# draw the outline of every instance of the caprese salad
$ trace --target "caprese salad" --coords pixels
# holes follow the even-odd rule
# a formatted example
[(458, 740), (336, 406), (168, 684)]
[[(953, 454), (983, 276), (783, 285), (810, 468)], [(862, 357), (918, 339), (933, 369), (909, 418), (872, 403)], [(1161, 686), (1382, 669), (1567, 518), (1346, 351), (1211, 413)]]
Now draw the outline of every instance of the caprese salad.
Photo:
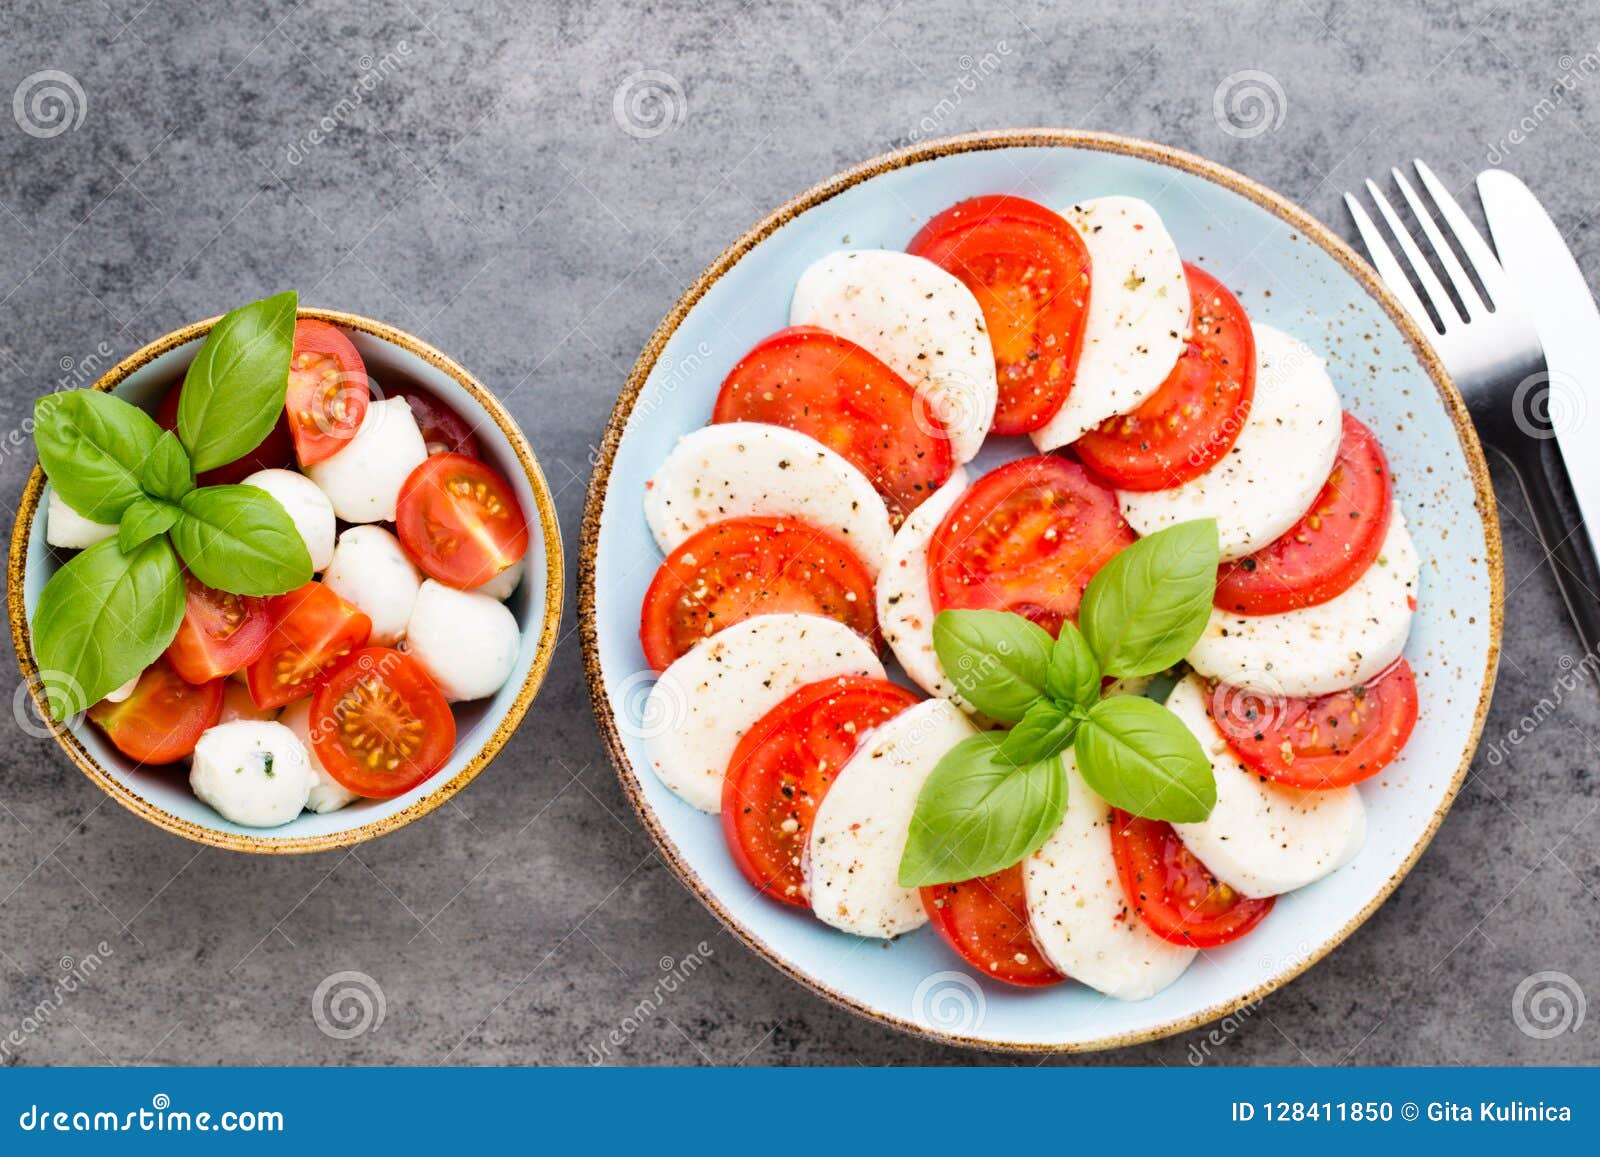
[[(848, 933), (891, 939), (928, 923), (971, 965), (998, 982), (1037, 987), (1072, 978), (1114, 998), (1145, 999), (1174, 982), (1198, 952), (1236, 941), (1269, 917), (1275, 897), (1332, 874), (1359, 853), (1366, 830), (1360, 785), (1397, 758), (1418, 719), (1417, 683), (1402, 654), (1415, 610), (1420, 568), (1377, 437), (1342, 405), (1322, 358), (1300, 339), (1252, 320), (1224, 284), (1183, 257), (1152, 204), (1109, 195), (1054, 210), (1013, 195), (964, 200), (928, 221), (907, 249), (831, 252), (800, 275), (786, 328), (758, 342), (725, 378), (706, 426), (681, 439), (645, 487), (644, 516), (665, 558), (642, 603), (641, 648), (656, 673), (644, 750), (654, 774), (689, 805), (720, 816), (730, 853), (754, 888)], [(905, 678), (885, 671), (887, 649)]]
[(299, 316), (292, 291), (231, 311), (212, 328), (183, 378), (166, 392), (153, 416), (108, 393), (80, 389), (44, 397), (35, 406), (35, 440), (47, 479), (46, 540), (65, 560), (43, 589), (30, 626), (34, 655), (51, 712), (61, 720), (83, 711), (121, 753), (143, 768), (189, 761), (194, 794), (229, 821), (248, 827), (279, 827), (307, 810), (326, 814), (361, 798), (393, 798), (426, 781), (448, 762), (457, 739), (452, 703), (493, 696), (510, 676), (520, 649), (519, 622), (504, 602), (520, 583), (531, 536), (512, 485), (481, 458), (471, 424), (420, 387), (378, 391), (353, 343), (335, 324)]

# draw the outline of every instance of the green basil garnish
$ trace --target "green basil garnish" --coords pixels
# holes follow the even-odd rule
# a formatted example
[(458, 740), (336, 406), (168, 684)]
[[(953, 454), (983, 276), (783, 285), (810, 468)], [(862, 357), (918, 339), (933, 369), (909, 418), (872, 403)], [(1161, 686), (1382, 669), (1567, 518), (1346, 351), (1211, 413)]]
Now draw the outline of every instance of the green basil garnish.
[(937, 614), (932, 631), (935, 650), (945, 674), (964, 699), (983, 714), (1001, 722), (1016, 722), (1044, 692), (1053, 641), (1047, 631), (1019, 615), (993, 610), (949, 610)]
[(1108, 803), (1136, 815), (1178, 823), (1193, 823), (1206, 819), (1216, 802), (1216, 789), (1211, 764), (1199, 742), (1186, 725), (1162, 705), (1140, 696), (1122, 696), (1104, 700), (1089, 711), (1075, 735), (1076, 763), (1086, 782)]
[(1070, 742), (1081, 718), (1068, 708), (1050, 699), (1041, 698), (1030, 707), (1023, 717), (1004, 737), (999, 749), (1002, 756), (1014, 764), (1022, 764), (1044, 759), (1061, 752)]
[(1100, 700), (1102, 673), (1098, 660), (1081, 632), (1070, 623), (1065, 623), (1052, 648), (1046, 679), (1046, 691), (1055, 700), (1085, 710)]
[(175, 502), (195, 488), (195, 477), (190, 461), (176, 435), (169, 431), (162, 431), (141, 472), (141, 485), (146, 494), (159, 499)]
[(1151, 675), (1179, 663), (1200, 638), (1209, 620), (1219, 560), (1218, 535), (1214, 519), (1180, 523), (1136, 542), (1106, 563), (1089, 582), (1080, 608), (1079, 625), (1105, 673), (1120, 677)]
[(141, 473), (162, 432), (152, 418), (136, 407), (108, 394), (91, 390), (75, 390), (41, 397), (34, 405), (34, 438), (41, 463), (55, 490), (72, 510), (93, 521), (115, 525), (126, 508), (142, 494)]
[(181, 514), (177, 508), (161, 500), (142, 496), (131, 504), (124, 513), (119, 523), (117, 541), (120, 550), (125, 554), (131, 553), (146, 541), (169, 530)]
[(267, 596), (289, 592), (312, 580), (312, 563), (302, 538), (283, 505), (264, 490), (243, 484), (197, 488), (179, 502), (181, 514), (171, 529), (172, 540), (188, 569), (204, 584), (241, 595)]
[(185, 376), (178, 413), (178, 431), (196, 472), (202, 472), (230, 463), (254, 450), (271, 431), (283, 413), (296, 319), (297, 295), (292, 290), (228, 312), (211, 330)]

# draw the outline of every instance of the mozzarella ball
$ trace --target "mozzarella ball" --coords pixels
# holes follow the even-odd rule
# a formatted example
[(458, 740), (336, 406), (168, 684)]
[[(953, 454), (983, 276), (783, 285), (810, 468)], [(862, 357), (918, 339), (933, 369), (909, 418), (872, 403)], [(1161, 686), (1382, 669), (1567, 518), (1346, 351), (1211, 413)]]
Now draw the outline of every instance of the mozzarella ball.
[(498, 600), (474, 591), (460, 591), (429, 579), (421, 584), (407, 629), (405, 647), (427, 669), (448, 701), (474, 700), (495, 694), (509, 677), (520, 649), (520, 635), (515, 616)]
[(294, 820), (303, 810), (314, 781), (306, 748), (295, 734), (280, 723), (242, 720), (214, 726), (203, 733), (195, 749), (189, 782), (197, 797), (233, 823), (248, 827), (276, 827)]
[(95, 522), (77, 513), (52, 489), (48, 495), (46, 513), (46, 541), (49, 546), (68, 549), (84, 549), (115, 536), (118, 530), (117, 526)]
[(341, 533), (322, 581), (337, 594), (369, 617), (372, 622), (370, 645), (391, 646), (403, 636), (422, 578), (421, 573), (409, 559), (397, 538), (384, 528), (374, 525), (353, 526)]
[(307, 468), (311, 478), (329, 498), (338, 517), (346, 522), (367, 523), (394, 520), (399, 490), (410, 473), (428, 457), (426, 444), (404, 397), (371, 402), (356, 435), (342, 449), (329, 458)]
[(525, 557), (519, 559), (513, 564), (473, 590), (478, 593), (503, 601), (513, 593), (521, 581), (525, 571)]
[(104, 697), (104, 701), (115, 704), (126, 701), (133, 693), (141, 676), (136, 675), (123, 685), (110, 692)]
[(317, 754), (312, 737), (311, 718), (311, 699), (307, 697), (285, 708), (279, 720), (295, 734), (307, 751), (313, 782), (305, 807), (313, 812), (321, 814), (339, 810), (359, 797), (329, 775)]
[(266, 469), (250, 475), (241, 483), (265, 491), (278, 501), (289, 515), (305, 544), (315, 571), (323, 571), (328, 565), (334, 552), (335, 524), (334, 509), (327, 496), (311, 479), (295, 471), (286, 469)]
[(229, 679), (224, 687), (223, 702), (219, 723), (226, 723), (240, 720), (255, 721), (270, 721), (279, 717), (276, 709), (257, 707), (246, 684)]

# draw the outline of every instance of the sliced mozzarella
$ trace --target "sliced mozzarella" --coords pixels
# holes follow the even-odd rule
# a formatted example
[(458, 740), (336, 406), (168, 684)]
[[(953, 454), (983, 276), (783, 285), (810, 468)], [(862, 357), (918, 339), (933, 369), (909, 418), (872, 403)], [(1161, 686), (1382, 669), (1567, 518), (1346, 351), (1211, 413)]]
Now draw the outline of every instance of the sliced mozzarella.
[(883, 678), (884, 671), (870, 645), (854, 631), (832, 619), (793, 613), (755, 616), (719, 632), (674, 662), (655, 682), (643, 707), (642, 721), (623, 722), (643, 736), (648, 761), (663, 784), (693, 806), (707, 812), (720, 811), (723, 779), (732, 754), (745, 731), (797, 688), (820, 680), (855, 675)]
[(947, 430), (956, 462), (966, 462), (976, 455), (992, 424), (998, 389), (992, 348), (979, 302), (959, 279), (924, 258), (898, 251), (857, 250), (834, 252), (811, 265), (800, 277), (791, 305), (790, 324), (819, 326), (862, 346), (915, 386)]
[(457, 590), (428, 578), (419, 587), (405, 633), (404, 649), (424, 665), (448, 701), (480, 699), (495, 694), (510, 677), (520, 650), (520, 631), (514, 614), (499, 601), (477, 592)]
[(1365, 811), (1358, 789), (1302, 790), (1279, 785), (1250, 770), (1239, 761), (1206, 710), (1204, 681), (1192, 674), (1175, 687), (1165, 705), (1196, 735), (1211, 761), (1217, 788), (1217, 802), (1207, 819), (1198, 823), (1173, 825), (1186, 846), (1221, 881), (1247, 897), (1265, 897), (1288, 892), (1312, 883), (1349, 862), (1363, 845), (1366, 829)]
[(833, 535), (853, 549), (874, 576), (879, 571), (894, 535), (887, 510), (866, 476), (841, 456), (804, 434), (780, 426), (740, 422), (710, 425), (683, 437), (646, 487), (645, 515), (660, 548), (667, 554), (700, 529), (725, 519), (754, 516), (788, 516)]
[(1187, 656), (1192, 668), (1204, 675), (1271, 695), (1305, 697), (1326, 694), (1368, 682), (1400, 657), (1411, 627), (1419, 578), (1419, 560), (1400, 511), (1396, 505), (1379, 557), (1348, 591), (1323, 604), (1273, 615), (1244, 616), (1214, 608), (1205, 632)]
[(888, 939), (920, 927), (928, 918), (917, 889), (899, 885), (898, 868), (908, 840), (917, 796), (937, 763), (952, 747), (978, 732), (961, 711), (945, 699), (930, 699), (914, 705), (867, 734), (837, 776), (816, 813), (806, 859), (806, 878), (814, 913), (827, 924), (856, 935)]
[(1050, 450), (1068, 444), (1110, 417), (1134, 409), (1162, 385), (1182, 354), (1191, 324), (1191, 302), (1181, 256), (1158, 213), (1148, 202), (1127, 196), (1110, 196), (1088, 200), (1064, 210), (1062, 215), (1081, 235), (1090, 254), (1090, 295), (1083, 325), (1083, 342), (1073, 384), (1063, 405), (1032, 437), (1039, 449)]
[(65, 549), (85, 549), (117, 535), (118, 529), (117, 525), (97, 523), (75, 512), (52, 487), (48, 496), (46, 508), (46, 541), (49, 546)]
[(400, 487), (413, 469), (427, 459), (427, 449), (410, 407), (403, 397), (372, 401), (355, 436), (333, 456), (306, 469), (311, 478), (327, 495), (338, 517), (346, 522), (365, 523), (394, 520)]
[(304, 809), (313, 781), (307, 749), (297, 736), (281, 723), (243, 720), (213, 726), (202, 734), (194, 750), (190, 782), (196, 796), (231, 822), (248, 827), (277, 827), (294, 819)]
[(932, 627), (935, 614), (928, 575), (928, 555), (932, 535), (967, 488), (966, 472), (958, 467), (948, 481), (907, 517), (895, 535), (876, 585), (877, 615), (881, 631), (907, 675), (930, 694), (955, 700), (956, 688), (945, 675), (933, 646)]
[(1251, 410), (1232, 449), (1221, 461), (1193, 480), (1168, 490), (1117, 493), (1126, 519), (1143, 536), (1188, 519), (1216, 518), (1223, 559), (1239, 558), (1266, 546), (1299, 522), (1324, 485), (1335, 461), (1342, 430), (1341, 404), (1322, 360), (1308, 347), (1288, 334), (1258, 323), (1253, 328), (1257, 357), (1257, 378)]
[(333, 507), (327, 495), (311, 479), (296, 471), (285, 469), (268, 469), (253, 473), (242, 480), (242, 484), (264, 490), (281, 504), (290, 517), (306, 546), (314, 571), (321, 572), (329, 565), (334, 553), (336, 521)]
[(374, 525), (358, 525), (345, 530), (339, 538), (322, 580), (334, 592), (368, 616), (372, 620), (371, 645), (391, 646), (404, 635), (423, 576), (405, 553), (397, 538), (384, 528)]
[(343, 786), (327, 772), (316, 752), (311, 723), (311, 700), (308, 696), (284, 709), (279, 721), (296, 735), (306, 749), (313, 781), (305, 806), (307, 810), (320, 814), (337, 811), (360, 797)]
[(525, 573), (525, 555), (507, 568), (497, 573), (493, 578), (473, 589), (477, 592), (502, 601), (508, 598), (516, 590)]
[(1062, 757), (1067, 773), (1067, 810), (1061, 826), (1034, 855), (1023, 861), (1024, 891), (1032, 936), (1047, 959), (1059, 971), (1113, 998), (1141, 1001), (1160, 992), (1179, 977), (1195, 956), (1197, 950), (1165, 941), (1148, 930), (1127, 901), (1111, 850), (1109, 806), (1082, 779), (1069, 750)]

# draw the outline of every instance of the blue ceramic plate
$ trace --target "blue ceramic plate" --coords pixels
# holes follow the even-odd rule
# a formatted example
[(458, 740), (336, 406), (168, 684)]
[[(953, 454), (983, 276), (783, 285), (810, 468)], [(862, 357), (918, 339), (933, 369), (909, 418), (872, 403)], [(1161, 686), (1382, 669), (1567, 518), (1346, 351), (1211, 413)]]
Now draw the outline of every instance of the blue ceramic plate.
[[(664, 321), (642, 356), (613, 414), (589, 498), (584, 529), (580, 610), (594, 706), (624, 786), (668, 860), (690, 888), (751, 947), (789, 975), (859, 1013), (913, 1032), (976, 1046), (1043, 1051), (1090, 1049), (1148, 1040), (1220, 1017), (1293, 978), (1347, 936), (1390, 894), (1436, 830), (1466, 771), (1485, 715), (1499, 646), (1502, 594), (1498, 529), (1483, 460), (1459, 397), (1414, 328), (1349, 247), (1294, 205), (1237, 174), (1186, 154), (1121, 137), (1021, 130), (933, 142), (866, 163), (818, 186), (766, 219), (719, 258)], [(1420, 682), (1421, 718), (1403, 757), (1363, 789), (1370, 826), (1366, 847), (1346, 869), (1282, 899), (1260, 929), (1230, 947), (1203, 953), (1175, 985), (1144, 1003), (1119, 1003), (1073, 982), (1032, 992), (1003, 988), (976, 975), (927, 927), (887, 945), (850, 936), (754, 894), (725, 849), (720, 822), (677, 800), (646, 767), (641, 739), (654, 722), (640, 717), (652, 678), (637, 639), (640, 602), (661, 559), (642, 514), (643, 485), (680, 436), (707, 423), (721, 379), (758, 339), (786, 325), (792, 288), (809, 263), (840, 247), (903, 248), (924, 221), (958, 200), (983, 193), (1014, 193), (1055, 207), (1106, 194), (1131, 194), (1155, 204), (1187, 260), (1198, 262), (1236, 291), (1252, 318), (1295, 334), (1323, 353), (1345, 405), (1380, 435), (1393, 467), (1400, 500), (1423, 561), (1420, 608), (1406, 652)], [(990, 446), (980, 467), (1019, 450)]]
[[(399, 828), (441, 804), (475, 777), (510, 737), (539, 688), (555, 646), (562, 598), (562, 551), (553, 502), (532, 451), (514, 420), (482, 385), (455, 362), (421, 340), (392, 327), (354, 315), (302, 308), (301, 317), (316, 317), (339, 326), (357, 347), (378, 391), (387, 383), (420, 385), (450, 405), (476, 429), (483, 457), (509, 480), (529, 518), (531, 537), (524, 580), (507, 601), (521, 628), (521, 650), (511, 676), (494, 698), (457, 706), (458, 743), (446, 767), (411, 791), (390, 800), (361, 800), (328, 814), (305, 813), (278, 829), (245, 828), (225, 820), (192, 794), (184, 767), (143, 769), (124, 757), (83, 716), (58, 726), (43, 713), (27, 627), (42, 589), (63, 558), (45, 543), (43, 504), (49, 488), (37, 466), (20, 502), (9, 561), (9, 614), (25, 682), (34, 698), (27, 712), (19, 689), (17, 716), (26, 729), (54, 734), (76, 764), (118, 802), (159, 826), (199, 842), (247, 852), (307, 852), (352, 845)], [(165, 336), (127, 357), (95, 385), (151, 410), (168, 387), (182, 377), (213, 323), (207, 320)]]

